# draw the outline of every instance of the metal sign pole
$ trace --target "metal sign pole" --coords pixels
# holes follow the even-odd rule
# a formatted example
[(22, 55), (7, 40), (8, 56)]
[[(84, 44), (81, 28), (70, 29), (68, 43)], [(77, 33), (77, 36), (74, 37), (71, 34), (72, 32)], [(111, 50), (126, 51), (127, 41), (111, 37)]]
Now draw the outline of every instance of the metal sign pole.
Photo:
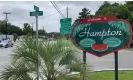
[[(35, 18), (36, 16), (36, 47), (38, 44), (38, 15), (36, 14)], [(39, 55), (36, 56), (38, 56), (37, 69), (37, 80), (39, 80)]]
[[(36, 20), (36, 46), (38, 46), (38, 16), (43, 16), (43, 11), (39, 11), (39, 7), (38, 7), (34, 5), (34, 9), (35, 11), (30, 12), (30, 16), (35, 16)], [(40, 65), (39, 60), (39, 54), (37, 54), (37, 78), (35, 79), (39, 80), (39, 63)], [(32, 34), (32, 39), (33, 37), (33, 32)], [(32, 29), (33, 29), (33, 28), (32, 27)]]
[[(85, 67), (86, 63), (86, 53), (87, 52), (83, 51), (83, 63), (85, 71), (86, 71), (86, 65)], [(85, 77), (83, 75), (83, 80), (85, 80)]]
[(118, 80), (118, 51), (114, 52), (115, 64), (115, 80)]
[(83, 63), (86, 64), (86, 53), (87, 52), (83, 51)]

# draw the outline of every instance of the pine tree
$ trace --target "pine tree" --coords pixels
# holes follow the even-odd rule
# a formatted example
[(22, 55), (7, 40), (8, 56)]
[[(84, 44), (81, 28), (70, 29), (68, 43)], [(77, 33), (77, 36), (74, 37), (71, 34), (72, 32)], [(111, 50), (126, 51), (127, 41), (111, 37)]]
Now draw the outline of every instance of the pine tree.
[(75, 22), (78, 22), (82, 19), (88, 18), (92, 18), (94, 16), (89, 13), (92, 11), (88, 10), (90, 9), (84, 8), (83, 7), (82, 12), (79, 12), (79, 15), (78, 19), (75, 20)]

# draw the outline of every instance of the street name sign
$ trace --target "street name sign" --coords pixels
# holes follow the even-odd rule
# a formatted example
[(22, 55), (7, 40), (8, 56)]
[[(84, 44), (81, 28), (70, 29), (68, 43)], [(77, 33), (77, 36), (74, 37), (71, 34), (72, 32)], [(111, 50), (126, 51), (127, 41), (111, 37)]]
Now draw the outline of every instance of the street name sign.
[(35, 11), (39, 11), (39, 7), (38, 7), (34, 5), (34, 9)]
[(37, 16), (35, 15), (39, 16), (43, 16), (43, 11), (32, 11), (31, 13), (30, 11), (30, 16)]

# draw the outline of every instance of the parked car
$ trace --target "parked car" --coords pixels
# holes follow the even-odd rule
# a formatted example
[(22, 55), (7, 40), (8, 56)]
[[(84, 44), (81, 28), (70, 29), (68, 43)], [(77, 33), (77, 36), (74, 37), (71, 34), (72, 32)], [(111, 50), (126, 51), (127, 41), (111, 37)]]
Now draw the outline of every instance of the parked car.
[(0, 45), (0, 47), (8, 48), (9, 47), (13, 47), (13, 40), (12, 40), (8, 38), (9, 39), (5, 39), (1, 40)]

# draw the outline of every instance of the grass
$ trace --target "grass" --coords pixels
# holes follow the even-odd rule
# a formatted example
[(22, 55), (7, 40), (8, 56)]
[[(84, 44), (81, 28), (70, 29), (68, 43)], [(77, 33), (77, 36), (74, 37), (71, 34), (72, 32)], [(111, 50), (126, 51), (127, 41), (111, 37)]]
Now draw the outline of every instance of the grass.
[[(100, 71), (96, 72), (91, 72), (90, 75), (91, 76), (90, 80), (115, 80), (114, 77), (114, 71)], [(119, 71), (119, 80), (133, 80), (133, 71)], [(56, 79), (59, 80), (81, 80), (80, 77), (79, 73), (78, 75), (75, 75), (67, 76), (67, 79)]]
[[(115, 80), (114, 77), (114, 71), (102, 71), (100, 72), (92, 72), (91, 75), (91, 80)], [(119, 71), (119, 80), (133, 80), (133, 71)]]

